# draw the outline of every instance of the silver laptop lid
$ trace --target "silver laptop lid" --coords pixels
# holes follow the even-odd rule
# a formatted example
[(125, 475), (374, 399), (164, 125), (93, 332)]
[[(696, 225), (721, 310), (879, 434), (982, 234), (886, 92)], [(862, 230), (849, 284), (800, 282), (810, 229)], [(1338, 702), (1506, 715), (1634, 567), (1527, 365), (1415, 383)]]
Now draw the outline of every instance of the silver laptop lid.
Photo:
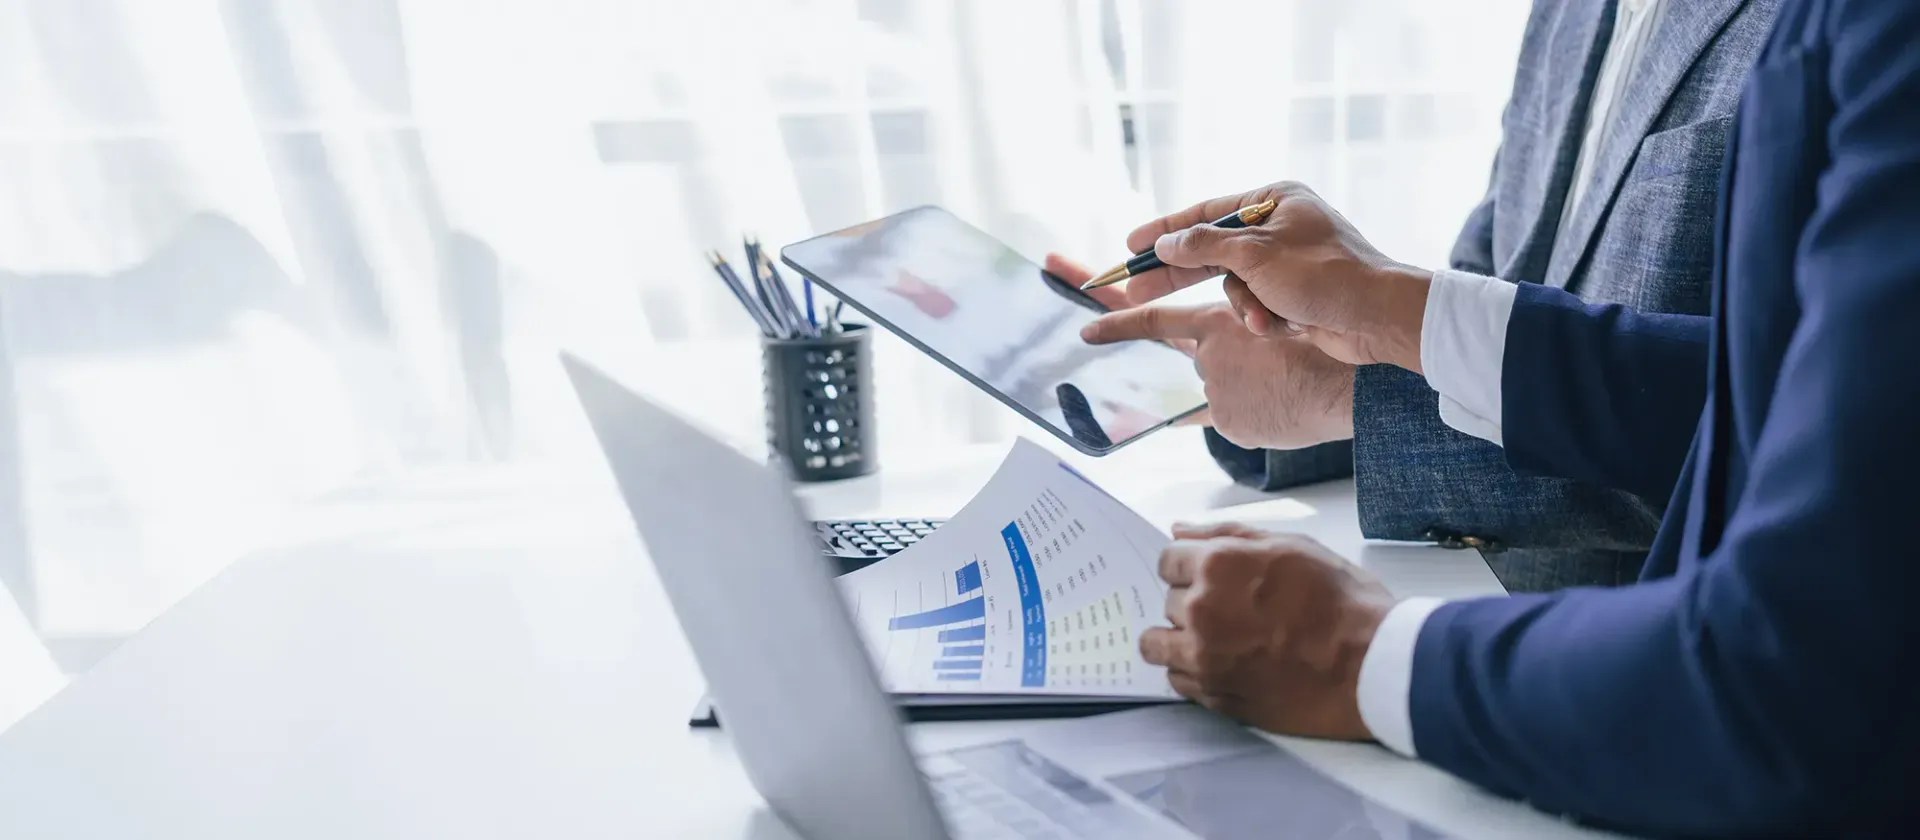
[(908, 840), (948, 836), (899, 727), (899, 717), (882, 689), (786, 480), (567, 353), (561, 358), (685, 634), (747, 775), (778, 814), (808, 838), (866, 838)]

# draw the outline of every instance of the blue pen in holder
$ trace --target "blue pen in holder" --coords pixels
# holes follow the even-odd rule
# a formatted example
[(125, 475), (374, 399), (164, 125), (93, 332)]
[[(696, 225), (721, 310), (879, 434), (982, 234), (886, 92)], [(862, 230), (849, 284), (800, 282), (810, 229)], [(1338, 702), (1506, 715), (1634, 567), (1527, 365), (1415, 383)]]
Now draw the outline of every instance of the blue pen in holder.
[(830, 481), (869, 474), (878, 468), (874, 443), (870, 330), (865, 325), (854, 324), (816, 338), (761, 338), (770, 460), (783, 461), (794, 480), (804, 482)]

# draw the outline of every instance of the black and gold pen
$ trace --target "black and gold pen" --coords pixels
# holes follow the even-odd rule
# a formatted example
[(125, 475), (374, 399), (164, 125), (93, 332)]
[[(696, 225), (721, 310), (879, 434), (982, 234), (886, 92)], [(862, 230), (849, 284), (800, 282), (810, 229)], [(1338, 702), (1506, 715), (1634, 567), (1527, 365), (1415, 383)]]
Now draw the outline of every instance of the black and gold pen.
[[(1164, 266), (1152, 247), (1121, 264), (1098, 275), (1081, 286), (1082, 292), (1114, 284), (1131, 277)], [(1276, 200), (1270, 199), (1257, 204), (1245, 207), (1211, 223), (1216, 227), (1234, 229), (1247, 227), (1261, 223), (1270, 215), (1277, 205)]]

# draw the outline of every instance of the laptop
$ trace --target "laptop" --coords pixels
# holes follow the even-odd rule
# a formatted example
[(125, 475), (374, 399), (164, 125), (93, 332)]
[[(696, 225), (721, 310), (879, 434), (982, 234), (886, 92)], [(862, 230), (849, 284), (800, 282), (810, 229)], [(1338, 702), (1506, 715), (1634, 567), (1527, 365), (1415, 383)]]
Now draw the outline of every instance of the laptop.
[(1020, 739), (921, 756), (911, 753), (897, 712), (883, 691), (810, 528), (783, 475), (754, 461), (581, 361), (563, 353), (561, 358), (715, 701), (723, 709), (735, 749), (751, 782), (784, 821), (812, 840), (867, 838), (886, 840), (1005, 838), (1152, 838), (1193, 836), (1110, 795)]

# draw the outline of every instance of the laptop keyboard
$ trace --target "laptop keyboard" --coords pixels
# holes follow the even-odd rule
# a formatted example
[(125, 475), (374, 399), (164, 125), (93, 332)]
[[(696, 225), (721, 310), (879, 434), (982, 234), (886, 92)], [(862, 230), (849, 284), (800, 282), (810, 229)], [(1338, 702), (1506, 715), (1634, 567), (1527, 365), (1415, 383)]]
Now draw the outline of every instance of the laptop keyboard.
[(885, 519), (881, 520), (832, 520), (815, 522), (816, 533), (822, 552), (842, 564), (844, 572), (867, 565), (905, 550), (927, 536), (947, 520), (943, 519)]
[(928, 775), (927, 780), (937, 805), (946, 819), (952, 840), (1069, 840), (1074, 836), (1062, 833), (1042, 812), (976, 773), (964, 768), (936, 775)]
[(1095, 784), (1017, 741), (1012, 740), (920, 756), (920, 768), (954, 840), (980, 840), (1008, 838), (1019, 840), (1130, 840), (1170, 836), (1155, 819), (1130, 807)]

